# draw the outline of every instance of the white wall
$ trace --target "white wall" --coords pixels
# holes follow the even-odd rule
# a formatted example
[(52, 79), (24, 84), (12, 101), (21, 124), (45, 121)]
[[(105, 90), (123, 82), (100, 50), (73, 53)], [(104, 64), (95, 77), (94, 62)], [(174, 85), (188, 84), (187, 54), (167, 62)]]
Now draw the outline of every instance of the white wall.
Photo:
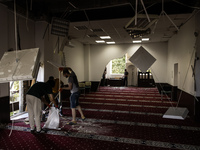
[(198, 34), (196, 45), (197, 57), (199, 58), (196, 62), (195, 74), (196, 82), (196, 96), (200, 97), (200, 68), (199, 70), (200, 66), (200, 18), (199, 20), (200, 16), (200, 12), (196, 15), (195, 20), (195, 29), (197, 30), (195, 30)]
[(71, 67), (73, 69), (77, 76), (79, 82), (84, 81), (85, 81), (85, 73), (84, 68), (85, 64), (84, 55), (85, 57), (84, 52), (84, 45), (77, 41), (73, 40), (71, 41), (73, 45), (76, 45), (72, 48), (66, 46), (64, 49), (65, 56), (66, 60), (66, 66)]
[[(21, 49), (35, 48), (35, 23), (33, 21), (26, 18), (18, 14), (17, 15), (17, 21), (19, 32), (20, 39), (18, 39), (18, 43), (20, 40)], [(15, 30), (14, 13), (12, 11), (8, 10), (8, 24), (7, 22), (8, 30), (8, 48), (14, 48), (12, 49), (16, 50)], [(17, 48), (18, 50), (20, 49), (18, 48)]]
[(35, 25), (34, 21), (30, 20), (27, 20), (27, 19), (23, 17), (20, 17), (18, 18), (19, 32), (21, 44), (21, 49), (24, 49), (35, 48)]
[(90, 78), (90, 45), (88, 44), (86, 45), (84, 45), (84, 73), (85, 81), (91, 81), (89, 80)]
[[(58, 68), (49, 63), (48, 61), (54, 62), (60, 65), (61, 65), (61, 57), (59, 53), (58, 54), (58, 49), (54, 49), (57, 48), (56, 45), (58, 38), (58, 36), (54, 35), (51, 34), (51, 25), (49, 25), (49, 29), (48, 28), (44, 38), (44, 70), (44, 81), (46, 82), (48, 80), (49, 76), (54, 76), (54, 78), (59, 78), (59, 73)], [(43, 38), (44, 34), (48, 24), (46, 22), (45, 24), (45, 28), (43, 28), (42, 35), (41, 37)], [(59, 48), (61, 45), (61, 43), (63, 39), (63, 37), (59, 37)], [(49, 31), (49, 34), (48, 32)]]
[(117, 45), (91, 45), (90, 50), (90, 80), (93, 81), (100, 81), (103, 73), (106, 66), (109, 62), (111, 60), (115, 58), (118, 58), (123, 56), (126, 52), (125, 50), (121, 49), (121, 47)]
[(8, 48), (8, 15), (7, 8), (4, 6), (0, 4), (0, 42), (1, 40), (0, 44), (1, 42), (0, 51), (0, 58), (2, 57), (4, 53)]
[[(36, 46), (40, 48), (41, 56), (41, 62), (45, 65), (40, 68), (40, 72), (39, 74), (40, 78), (39, 81), (47, 81), (49, 77), (50, 76), (54, 76), (55, 78), (59, 78), (59, 73), (58, 68), (49, 63), (48, 62), (48, 61), (61, 65), (61, 53), (58, 52), (58, 45), (57, 47), (58, 36), (56, 35), (52, 35), (51, 32), (51, 25), (49, 25), (49, 29), (45, 32), (46, 29), (48, 24), (44, 21), (40, 21), (35, 23), (36, 29), (35, 38), (36, 42)], [(63, 51), (65, 56), (66, 66), (70, 67), (73, 69), (77, 76), (79, 81), (85, 81), (84, 68), (84, 62), (85, 64), (84, 55), (84, 45), (79, 42), (71, 39), (71, 43), (76, 46), (72, 47), (65, 46)], [(59, 49), (64, 39), (64, 37), (59, 37)], [(67, 84), (67, 80), (61, 75), (61, 80), (66, 84)]]
[(168, 76), (167, 80), (169, 84), (174, 85), (174, 75), (173, 77), (174, 71), (174, 64), (178, 62), (178, 88), (191, 94), (194, 94), (194, 79), (192, 76), (192, 70), (191, 65), (195, 64), (194, 63), (194, 59), (195, 49), (194, 50), (195, 42), (195, 38), (194, 34), (195, 30), (195, 17), (194, 17), (189, 21), (185, 24), (185, 25), (181, 27), (177, 34), (170, 39), (168, 43), (168, 67), (167, 76)]
[[(7, 8), (0, 4), (0, 42), (1, 40), (0, 49), (0, 58), (2, 57), (4, 53), (8, 48), (8, 24), (7, 26), (8, 22), (8, 18), (7, 20), (8, 17)], [(9, 85), (8, 83), (1, 83), (0, 86), (0, 97), (9, 96), (9, 91), (8, 93)]]
[[(4, 52), (11, 48), (16, 49), (15, 42), (15, 34), (14, 36), (15, 31), (14, 14), (13, 12), (7, 9), (8, 8), (0, 4), (0, 39), (1, 43), (0, 50), (0, 56), (1, 58), (4, 53)], [(20, 40), (21, 46), (22, 49), (33, 48), (34, 48), (35, 44), (35, 39), (34, 41), (35, 34), (34, 34), (35, 32), (34, 27), (35, 29), (34, 23), (33, 21), (25, 18), (20, 15), (17, 14), (17, 22), (19, 29)]]
[[(122, 44), (120, 45), (91, 45), (90, 50), (90, 80), (93, 81), (100, 81), (101, 77), (106, 65), (107, 65), (109, 61), (115, 58), (123, 57), (124, 54), (128, 53), (128, 55), (132, 56), (138, 49), (141, 45), (139, 44)], [(157, 59), (155, 63), (152, 65), (151, 70), (153, 70), (154, 79), (158, 82), (166, 82), (166, 77), (167, 57), (167, 43), (151, 43), (149, 44), (142, 44), (142, 45), (151, 55)]]
[(36, 22), (35, 25), (35, 47), (38, 47), (40, 52), (40, 61), (42, 64), (42, 65), (39, 70), (38, 76), (37, 77), (37, 81), (43, 82), (44, 80), (44, 64), (45, 66), (44, 61), (44, 40), (42, 39), (43, 33), (44, 28), (45, 30), (46, 23), (42, 22)]

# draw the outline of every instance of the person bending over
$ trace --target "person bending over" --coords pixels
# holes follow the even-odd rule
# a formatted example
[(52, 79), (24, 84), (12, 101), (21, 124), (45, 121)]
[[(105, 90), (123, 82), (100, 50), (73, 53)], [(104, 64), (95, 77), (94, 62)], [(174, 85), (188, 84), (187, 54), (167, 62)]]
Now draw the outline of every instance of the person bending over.
[[(28, 110), (29, 120), (31, 131), (31, 133), (35, 133), (35, 130), (36, 130), (36, 133), (40, 133), (41, 131), (41, 110), (42, 112), (41, 103), (42, 97), (47, 94), (48, 95), (50, 100), (54, 105), (57, 109), (58, 107), (58, 106), (56, 102), (53, 97), (52, 86), (53, 88), (55, 84), (54, 80), (49, 80), (46, 82), (38, 82), (36, 83), (32, 86), (30, 88), (26, 94), (26, 101)], [(50, 106), (48, 103), (47, 105), (50, 107)], [(35, 129), (35, 125), (36, 125), (36, 129)]]

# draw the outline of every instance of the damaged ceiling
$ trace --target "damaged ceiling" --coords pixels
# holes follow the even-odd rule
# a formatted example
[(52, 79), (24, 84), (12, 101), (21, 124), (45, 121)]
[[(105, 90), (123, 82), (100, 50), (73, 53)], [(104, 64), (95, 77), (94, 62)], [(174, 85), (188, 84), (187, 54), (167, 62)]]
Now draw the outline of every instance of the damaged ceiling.
[[(71, 39), (75, 39), (85, 44), (97, 44), (94, 40), (100, 40), (99, 35), (108, 35), (112, 38), (106, 41), (113, 41), (117, 44), (132, 43), (133, 39), (139, 38), (142, 36), (150, 38), (150, 42), (159, 42), (166, 41), (179, 31), (182, 25), (186, 23), (193, 15), (199, 11), (200, 7), (200, 0), (15, 0), (16, 5), (16, 9), (18, 13), (28, 17), (29, 18), (36, 21), (41, 20), (45, 20), (50, 23), (54, 17), (69, 21), (70, 23), (69, 31), (68, 35)], [(14, 0), (0, 0), (0, 3), (6, 5), (9, 9), (13, 10), (14, 6)], [(135, 36), (131, 36), (132, 33)]]

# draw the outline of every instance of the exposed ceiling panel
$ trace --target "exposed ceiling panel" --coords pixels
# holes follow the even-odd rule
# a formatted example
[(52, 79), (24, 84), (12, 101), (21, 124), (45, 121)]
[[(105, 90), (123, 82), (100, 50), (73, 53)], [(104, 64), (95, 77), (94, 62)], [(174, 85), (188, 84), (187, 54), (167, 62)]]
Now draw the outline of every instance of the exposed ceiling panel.
[[(121, 18), (127, 18), (135, 16), (136, 4), (136, 0), (69, 0), (71, 1), (65, 0), (16, 0), (17, 10), (21, 12), (26, 14), (27, 11), (29, 11), (29, 14), (33, 14), (35, 20), (46, 15), (51, 21), (51, 17), (59, 17), (67, 19), (71, 21), (71, 22), (75, 21), (79, 21), (98, 20), (112, 19)], [(161, 11), (164, 10), (168, 15), (175, 14), (179, 14), (192, 13), (195, 8), (199, 9), (200, 5), (200, 0), (142, 0), (147, 11), (150, 14), (160, 15)], [(0, 0), (0, 3), (7, 5), (10, 9), (14, 9), (14, 0)], [(140, 14), (144, 14), (144, 8), (140, 0), (138, 0), (137, 11)]]
[[(53, 16), (61, 19), (70, 21), (69, 33), (69, 37), (74, 37), (71, 39), (75, 39), (85, 44), (98, 44), (94, 41), (100, 39), (99, 35), (108, 35), (111, 37), (110, 41), (115, 41), (116, 44), (132, 43), (133, 38), (131, 38), (130, 34), (124, 28), (131, 27), (138, 28), (141, 30), (150, 30), (146, 36), (150, 37), (150, 42), (159, 42), (166, 41), (179, 31), (176, 29), (178, 29), (189, 20), (194, 13), (200, 10), (200, 0), (137, 0), (137, 6), (136, 4), (136, 0), (15, 0), (17, 7), (17, 12), (25, 16), (29, 15), (28, 18), (36, 21), (39, 20), (45, 20), (51, 24)], [(13, 10), (14, 6), (14, 0), (0, 0), (0, 3), (6, 5), (9, 9)], [(148, 13), (150, 17), (151, 22), (147, 22), (147, 18), (145, 18)], [(143, 19), (139, 18), (140, 15), (144, 15)], [(138, 20), (137, 25), (134, 25), (136, 19)], [(151, 16), (157, 16), (157, 18), (151, 18)], [(140, 23), (145, 21), (145, 24), (140, 24)], [(135, 15), (137, 9), (137, 16)]]

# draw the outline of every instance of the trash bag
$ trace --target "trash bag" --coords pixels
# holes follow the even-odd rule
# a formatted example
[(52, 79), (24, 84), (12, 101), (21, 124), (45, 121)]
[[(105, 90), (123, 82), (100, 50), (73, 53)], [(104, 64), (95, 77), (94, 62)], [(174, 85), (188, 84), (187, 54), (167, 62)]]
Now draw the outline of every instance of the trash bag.
[(59, 109), (55, 108), (56, 107), (51, 107), (49, 110), (49, 114), (47, 120), (44, 125), (43, 128), (53, 129), (57, 129), (59, 126), (60, 121), (59, 114)]

